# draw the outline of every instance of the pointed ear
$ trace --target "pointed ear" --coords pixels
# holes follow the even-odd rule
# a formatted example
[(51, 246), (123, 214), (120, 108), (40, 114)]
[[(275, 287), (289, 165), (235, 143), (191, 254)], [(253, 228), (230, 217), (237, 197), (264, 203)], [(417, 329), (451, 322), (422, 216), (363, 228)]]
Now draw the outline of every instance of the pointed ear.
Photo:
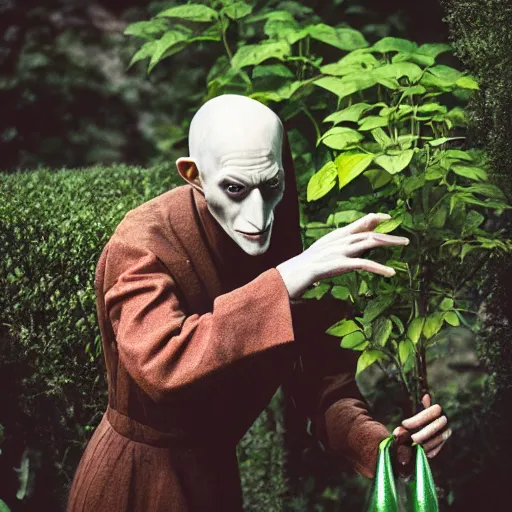
[(184, 180), (199, 191), (202, 192), (202, 187), (197, 166), (195, 160), (189, 157), (181, 157), (177, 159), (176, 164), (178, 172)]

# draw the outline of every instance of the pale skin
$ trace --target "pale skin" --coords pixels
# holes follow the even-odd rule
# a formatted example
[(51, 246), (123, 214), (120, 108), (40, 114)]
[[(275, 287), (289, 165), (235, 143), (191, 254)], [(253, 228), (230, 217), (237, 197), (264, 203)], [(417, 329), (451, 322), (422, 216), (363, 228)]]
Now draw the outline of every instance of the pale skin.
[[(274, 210), (284, 194), (284, 174), (281, 157), (282, 123), (271, 110), (254, 100), (242, 96), (224, 95), (207, 102), (193, 118), (189, 136), (190, 157), (179, 158), (176, 163), (178, 171), (185, 181), (204, 194), (209, 210), (229, 236), (248, 254), (255, 255), (264, 253), (270, 245)], [(362, 253), (377, 247), (407, 245), (410, 241), (405, 237), (376, 233), (375, 228), (391, 216), (381, 213), (371, 213), (348, 225), (334, 230), (318, 240), (302, 253), (276, 266), (291, 298), (300, 297), (309, 286), (318, 281), (353, 271), (365, 271), (389, 277), (396, 275), (393, 268), (361, 257)], [(398, 464), (406, 467), (412, 458), (411, 441), (422, 445), (428, 457), (433, 458), (438, 454), (451, 434), (446, 417), (439, 404), (431, 404), (431, 396), (425, 395), (422, 400), (424, 411), (404, 420), (393, 432), (396, 440)]]

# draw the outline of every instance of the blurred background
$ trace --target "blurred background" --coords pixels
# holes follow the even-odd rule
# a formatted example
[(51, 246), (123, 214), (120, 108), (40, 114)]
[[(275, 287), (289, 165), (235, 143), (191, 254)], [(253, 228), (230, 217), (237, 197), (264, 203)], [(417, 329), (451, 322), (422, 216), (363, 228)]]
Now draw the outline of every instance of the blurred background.
[[(205, 98), (207, 76), (213, 61), (224, 51), (219, 45), (193, 45), (160, 63), (148, 76), (147, 61), (128, 66), (141, 41), (123, 34), (128, 24), (149, 19), (164, 8), (184, 4), (177, 1), (148, 1), (0, 0), (0, 248), (2, 252), (0, 312), (0, 483), (0, 510), (24, 511), (64, 509), (67, 490), (84, 447), (105, 406), (105, 383), (95, 324), (91, 275), (102, 247), (124, 212), (176, 184), (174, 160), (187, 152), (186, 135), (191, 116)], [(509, 320), (511, 311), (507, 283), (512, 275), (510, 261), (502, 258), (488, 262), (487, 276), (473, 292), (482, 326), (478, 337), (462, 328), (453, 330), (443, 354), (431, 363), (430, 378), (436, 399), (450, 410), (454, 435), (433, 465), (443, 511), (508, 510), (507, 477), (511, 470), (510, 409), (512, 394), (512, 356)], [(344, 23), (361, 31), (370, 43), (389, 35), (419, 43), (450, 42), (455, 50), (444, 62), (476, 75), (481, 87), (468, 104), (471, 143), (487, 150), (496, 181), (510, 194), (512, 173), (511, 152), (512, 63), (510, 57), (512, 10), (507, 0), (448, 1), (346, 0), (293, 2), (257, 0), (254, 6), (299, 10), (331, 25)], [(241, 443), (239, 454), (246, 510), (362, 511), (370, 482), (352, 473), (327, 454), (308, 436), (290, 442), (284, 429), (282, 397), (277, 396)], [(371, 368), (359, 382), (378, 419), (385, 422), (398, 414), (393, 399), (399, 391)], [(63, 173), (84, 168), (69, 180), (62, 179)], [(33, 256), (31, 240), (37, 240), (42, 250)], [(49, 257), (55, 266), (47, 269)]]
[[(117, 162), (146, 165), (169, 160), (175, 138), (181, 135), (180, 126), (191, 117), (193, 108), (205, 93), (206, 76), (215, 52), (222, 53), (222, 47), (190, 48), (158, 67), (148, 76), (143, 61), (128, 70), (128, 65), (140, 42), (122, 34), (129, 23), (149, 18), (166, 7), (186, 2), (147, 2), (125, 1), (84, 2), (77, 0), (51, 0), (43, 2), (4, 0), (0, 5), (0, 25), (3, 36), (0, 56), (1, 74), (0, 90), (2, 114), (0, 120), (1, 153), (0, 168), (5, 171), (16, 169), (33, 169), (39, 166), (72, 168), (95, 164), (111, 164)], [(356, 1), (309, 1), (300, 3), (331, 24), (345, 22), (376, 40), (387, 35), (399, 35), (419, 42), (447, 42), (448, 26), (442, 21), (443, 11), (438, 1), (430, 0), (411, 7), (410, 2), (403, 0), (384, 2), (363, 0)]]

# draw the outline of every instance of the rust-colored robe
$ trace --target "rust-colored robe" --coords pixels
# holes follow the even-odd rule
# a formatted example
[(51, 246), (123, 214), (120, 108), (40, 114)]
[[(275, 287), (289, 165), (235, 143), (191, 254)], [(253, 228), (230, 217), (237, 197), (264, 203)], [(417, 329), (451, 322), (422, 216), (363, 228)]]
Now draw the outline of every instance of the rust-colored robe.
[(350, 460), (357, 471), (372, 477), (376, 461), (378, 443), (390, 434), (384, 426), (370, 418), (354, 380), (355, 360), (353, 354), (340, 349), (338, 340), (324, 334), (325, 329), (351, 311), (349, 305), (336, 301), (291, 301), (275, 265), (301, 251), (294, 175), (288, 146), (284, 155), (287, 190), (276, 212), (271, 248), (261, 257), (247, 256), (224, 232), (209, 213), (203, 196), (188, 185), (165, 193), (128, 213), (103, 251), (96, 272), (97, 307), (108, 377), (109, 399), (108, 409), (88, 444), (74, 478), (68, 502), (68, 512), (242, 511), (242, 500), (235, 446), (282, 383), (288, 387), (299, 410), (312, 419), (314, 432), (324, 445)]

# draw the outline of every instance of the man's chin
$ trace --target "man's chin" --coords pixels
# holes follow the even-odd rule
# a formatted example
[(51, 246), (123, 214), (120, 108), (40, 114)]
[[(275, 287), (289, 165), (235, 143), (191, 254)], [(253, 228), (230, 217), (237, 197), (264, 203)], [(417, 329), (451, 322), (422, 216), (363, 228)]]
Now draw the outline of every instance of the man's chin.
[(271, 228), (260, 238), (253, 238), (243, 235), (242, 233), (236, 232), (235, 240), (237, 244), (243, 251), (252, 256), (258, 256), (264, 254), (268, 249), (270, 245), (271, 232)]

